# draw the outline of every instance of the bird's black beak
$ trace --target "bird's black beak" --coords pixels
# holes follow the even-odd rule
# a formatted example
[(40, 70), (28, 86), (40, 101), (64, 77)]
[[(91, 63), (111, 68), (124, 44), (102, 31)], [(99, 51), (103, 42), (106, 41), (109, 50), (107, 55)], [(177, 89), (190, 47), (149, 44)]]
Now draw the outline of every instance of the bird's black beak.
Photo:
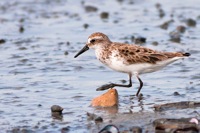
[(81, 54), (90, 49), (89, 48), (86, 44), (74, 57), (75, 58), (79, 56)]

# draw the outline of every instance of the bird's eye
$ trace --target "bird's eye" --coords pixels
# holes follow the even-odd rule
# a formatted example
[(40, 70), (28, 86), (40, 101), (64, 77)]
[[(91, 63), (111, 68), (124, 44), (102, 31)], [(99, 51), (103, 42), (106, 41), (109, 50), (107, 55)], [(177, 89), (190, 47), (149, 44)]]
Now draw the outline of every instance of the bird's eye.
[(97, 40), (94, 39), (93, 38), (90, 42), (91, 43), (93, 43)]

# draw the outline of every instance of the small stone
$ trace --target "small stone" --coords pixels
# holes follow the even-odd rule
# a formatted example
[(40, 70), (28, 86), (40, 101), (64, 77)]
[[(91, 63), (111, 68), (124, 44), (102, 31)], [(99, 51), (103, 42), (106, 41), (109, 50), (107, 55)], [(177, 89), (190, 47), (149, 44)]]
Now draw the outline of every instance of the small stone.
[(165, 13), (163, 9), (159, 9), (158, 11), (159, 13), (159, 17), (162, 18), (165, 16)]
[(97, 7), (88, 5), (89, 6), (85, 6), (86, 13), (87, 12), (95, 12), (99, 9)]
[(89, 26), (89, 24), (84, 24), (83, 26), (86, 30)]
[(104, 121), (103, 120), (102, 117), (98, 117), (95, 119), (95, 123), (99, 123)]
[(117, 106), (118, 104), (118, 93), (116, 89), (111, 89), (109, 90), (105, 93), (93, 99), (91, 105), (92, 103), (92, 106), (108, 107)]
[(135, 37), (134, 43), (137, 44), (142, 44), (146, 42), (146, 38), (142, 37), (137, 37), (136, 39)]
[(65, 50), (64, 55), (68, 55), (69, 53), (70, 52), (66, 51)]
[(142, 133), (142, 128), (137, 126), (134, 126), (130, 128), (130, 131), (133, 133)]
[(62, 113), (63, 109), (61, 106), (57, 105), (53, 105), (51, 108), (51, 112), (58, 112)]
[(191, 27), (195, 27), (196, 25), (196, 21), (190, 18), (186, 20), (186, 24)]
[(177, 92), (174, 92), (173, 94), (174, 96), (178, 96), (181, 95)]
[(152, 45), (157, 46), (159, 43), (157, 41), (153, 41), (152, 44)]
[(69, 47), (70, 43), (69, 40), (68, 42), (67, 40), (66, 45), (68, 45)]
[(165, 29), (165, 30), (168, 29), (169, 25), (174, 21), (172, 20), (168, 20), (170, 21), (167, 21), (160, 25), (160, 28)]
[(100, 15), (101, 19), (108, 19), (109, 15), (109, 13), (107, 12), (102, 12)]
[(20, 47), (19, 50), (27, 50), (27, 48), (25, 47)]
[(25, 29), (23, 28), (25, 27), (21, 26), (19, 28), (19, 32), (22, 33), (23, 33)]
[(61, 133), (65, 133), (69, 132), (70, 128), (69, 125), (68, 127), (64, 127), (61, 129)]
[(176, 29), (178, 32), (183, 33), (186, 31), (186, 27), (181, 25), (179, 26), (177, 26)]
[(180, 43), (181, 39), (181, 34), (176, 30), (174, 31), (173, 31), (169, 33), (170, 39), (171, 41), (175, 42)]
[(0, 39), (0, 44), (2, 44), (6, 42), (6, 40), (4, 39)]
[(158, 10), (159, 9), (161, 8), (161, 4), (160, 3), (156, 3), (155, 6)]

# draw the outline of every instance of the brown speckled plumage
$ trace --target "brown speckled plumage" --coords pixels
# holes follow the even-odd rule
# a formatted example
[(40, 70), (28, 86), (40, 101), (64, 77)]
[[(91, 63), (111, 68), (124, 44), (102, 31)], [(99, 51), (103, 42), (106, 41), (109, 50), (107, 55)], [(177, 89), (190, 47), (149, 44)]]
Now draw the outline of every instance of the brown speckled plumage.
[(184, 56), (183, 53), (177, 52), (161, 52), (144, 47), (132, 44), (128, 44), (115, 42), (111, 42), (110, 40), (107, 36), (102, 33), (96, 32), (98, 33), (94, 33), (88, 37), (90, 38), (94, 38), (99, 37), (92, 43), (88, 43), (88, 46), (91, 46), (97, 44), (102, 45), (102, 48), (105, 50), (102, 50), (101, 56), (102, 57), (98, 59), (105, 64), (105, 59), (108, 59), (110, 55), (111, 57), (112, 52), (116, 52), (120, 54), (118, 55), (116, 54), (115, 56), (119, 58), (123, 58), (125, 60), (124, 63), (128, 65), (130, 64), (139, 63), (148, 63), (155, 64), (156, 62), (165, 60), (171, 58), (176, 57), (180, 57)]
[(171, 63), (177, 60), (191, 55), (189, 53), (173, 52), (162, 52), (154, 50), (144, 47), (132, 44), (127, 44), (123, 43), (113, 42), (104, 34), (99, 32), (97, 32), (90, 35), (86, 44), (75, 56), (75, 58), (90, 48), (94, 49), (96, 54), (97, 59), (98, 59), (104, 64), (116, 71), (127, 73), (128, 73), (129, 77), (129, 83), (128, 85), (118, 84), (112, 83), (104, 85), (96, 90), (103, 90), (111, 88), (116, 86), (123, 87), (131, 87), (132, 85), (132, 80), (131, 82), (132, 75), (135, 75), (139, 81), (140, 82), (140, 86), (136, 94), (137, 97), (143, 85), (143, 81), (139, 78), (139, 74), (147, 73), (157, 71), (161, 69)]

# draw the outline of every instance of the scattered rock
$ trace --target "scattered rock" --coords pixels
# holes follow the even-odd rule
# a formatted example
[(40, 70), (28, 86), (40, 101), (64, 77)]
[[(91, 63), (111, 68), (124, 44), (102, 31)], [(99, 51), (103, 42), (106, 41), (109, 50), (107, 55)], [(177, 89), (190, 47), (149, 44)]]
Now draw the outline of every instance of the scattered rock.
[(98, 117), (96, 118), (95, 119), (95, 123), (99, 123), (103, 122), (103, 121), (102, 117)]
[(169, 119), (161, 118), (162, 119), (158, 119), (153, 122), (156, 132), (174, 132), (172, 133), (179, 132), (187, 132), (197, 133), (199, 132), (198, 125), (197, 127), (196, 123), (192, 123), (190, 122), (191, 118), (174, 119)]
[(23, 28), (25, 27), (21, 26), (19, 28), (19, 32), (22, 33), (23, 33), (25, 29)]
[(144, 37), (138, 37), (134, 39), (134, 43), (137, 44), (141, 44), (146, 43), (146, 38)]
[(123, 84), (127, 82), (126, 80), (120, 80)]
[(157, 41), (153, 41), (152, 44), (152, 45), (157, 46), (159, 43)]
[(155, 7), (157, 8), (159, 13), (159, 17), (161, 18), (165, 16), (165, 12), (164, 11), (161, 7), (161, 4), (160, 3), (156, 3)]
[(177, 26), (176, 29), (178, 32), (183, 33), (186, 31), (186, 27), (181, 25), (179, 26)]
[(163, 9), (159, 9), (158, 11), (159, 13), (159, 17), (162, 18), (165, 16), (165, 13)]
[(85, 5), (85, 11), (88, 12), (94, 12), (98, 11), (98, 8), (94, 6), (87, 5), (86, 7)]
[(162, 111), (174, 109), (176, 108), (177, 109), (182, 109), (189, 108), (200, 107), (200, 102), (188, 101), (182, 101), (184, 102), (169, 103), (157, 105), (154, 105), (155, 112), (156, 111)]
[(109, 13), (107, 12), (102, 12), (100, 15), (101, 19), (108, 19), (109, 15)]
[(131, 133), (142, 133), (142, 128), (137, 126), (134, 126), (130, 128)]
[(170, 21), (167, 21), (160, 25), (160, 28), (165, 29), (165, 30), (169, 28), (167, 27), (173, 22), (175, 21), (171, 20), (168, 20)]
[(21, 23), (23, 23), (25, 20), (26, 19), (22, 18), (18, 21)]
[(27, 48), (25, 47), (20, 47), (19, 50), (27, 50)]
[(65, 50), (64, 55), (68, 55), (69, 53), (70, 52), (66, 51)]
[(87, 120), (93, 120), (98, 117), (96, 114), (87, 112)]
[(57, 119), (62, 120), (63, 116), (62, 115), (63, 108), (61, 106), (57, 105), (53, 105), (51, 108), (51, 114), (53, 118)]
[(170, 39), (171, 41), (175, 42), (180, 43), (181, 39), (181, 34), (176, 30), (174, 31), (173, 31), (169, 33)]
[(190, 18), (186, 20), (186, 24), (191, 27), (195, 27), (196, 25), (196, 21)]
[(61, 130), (61, 133), (66, 133), (70, 131), (70, 127), (68, 125), (67, 127), (63, 127)]
[(156, 3), (155, 6), (158, 10), (159, 9), (161, 8), (161, 4), (160, 3)]
[(181, 95), (177, 92), (174, 92), (173, 94), (174, 96), (178, 96)]
[(2, 44), (6, 42), (6, 40), (4, 39), (0, 39), (0, 44)]
[(89, 24), (83, 24), (83, 26), (86, 30), (89, 26)]
[(51, 108), (51, 112), (60, 112), (60, 114), (62, 114), (63, 108), (61, 106), (57, 105), (53, 105)]
[(116, 89), (111, 89), (109, 90), (105, 93), (100, 96), (97, 97), (93, 99), (91, 105), (92, 103), (92, 106), (108, 107), (117, 106), (118, 104), (118, 93)]

